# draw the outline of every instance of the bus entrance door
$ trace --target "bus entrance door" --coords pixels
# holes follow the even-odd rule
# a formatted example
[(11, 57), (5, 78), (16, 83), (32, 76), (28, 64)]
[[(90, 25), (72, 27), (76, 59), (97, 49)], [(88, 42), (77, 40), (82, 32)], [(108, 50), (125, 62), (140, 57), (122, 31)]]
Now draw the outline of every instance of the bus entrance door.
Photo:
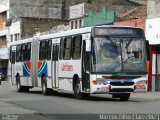
[(90, 53), (91, 52), (86, 51), (86, 45), (87, 47), (86, 41), (83, 41), (83, 45), (82, 60), (82, 88), (86, 93), (90, 88), (90, 80), (89, 82), (90, 78), (90, 55), (89, 57)]
[(52, 68), (51, 72), (52, 70), (51, 76), (52, 74), (52, 84), (53, 88), (58, 88), (59, 87), (58, 76), (58, 63), (57, 65), (58, 61), (58, 57), (59, 49), (59, 44), (53, 44), (52, 47)]
[(11, 80), (12, 84), (16, 84), (15, 72), (15, 68), (16, 54), (16, 48), (17, 47), (13, 46), (11, 48), (10, 54), (11, 68)]

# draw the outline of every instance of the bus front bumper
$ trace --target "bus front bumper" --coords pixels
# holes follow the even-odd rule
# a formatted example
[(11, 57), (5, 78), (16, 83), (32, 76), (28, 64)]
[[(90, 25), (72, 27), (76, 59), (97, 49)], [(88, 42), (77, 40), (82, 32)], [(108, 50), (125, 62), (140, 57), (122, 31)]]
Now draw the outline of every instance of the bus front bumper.
[(107, 85), (96, 85), (92, 86), (91, 93), (94, 94), (105, 94), (109, 93), (107, 94), (112, 93), (125, 93), (138, 92), (136, 93), (141, 92), (147, 92), (147, 85), (141, 85), (143, 86), (138, 85), (140, 86), (135, 85), (129, 86), (113, 86), (109, 84)]

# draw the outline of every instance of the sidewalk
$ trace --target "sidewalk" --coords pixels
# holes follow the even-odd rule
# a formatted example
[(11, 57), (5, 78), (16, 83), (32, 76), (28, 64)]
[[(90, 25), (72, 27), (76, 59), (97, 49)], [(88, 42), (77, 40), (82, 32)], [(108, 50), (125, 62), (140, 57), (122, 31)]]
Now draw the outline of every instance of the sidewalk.
[(136, 98), (140, 98), (153, 99), (159, 99), (160, 101), (160, 92), (148, 92), (144, 93), (133, 93), (132, 92), (131, 97)]

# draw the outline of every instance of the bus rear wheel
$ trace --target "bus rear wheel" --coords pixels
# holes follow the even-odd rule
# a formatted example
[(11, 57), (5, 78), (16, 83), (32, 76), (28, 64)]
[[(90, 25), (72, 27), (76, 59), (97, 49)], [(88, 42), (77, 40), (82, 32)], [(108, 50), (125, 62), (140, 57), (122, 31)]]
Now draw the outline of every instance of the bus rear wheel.
[(48, 95), (50, 93), (50, 89), (47, 88), (47, 83), (45, 75), (43, 78), (42, 76), (42, 94), (44, 95)]
[(17, 89), (18, 92), (22, 92), (22, 88), (20, 83), (19, 76), (16, 81)]
[(16, 77), (16, 81), (17, 91), (20, 92), (29, 92), (29, 87), (25, 86), (22, 86), (20, 80), (20, 76), (18, 76)]

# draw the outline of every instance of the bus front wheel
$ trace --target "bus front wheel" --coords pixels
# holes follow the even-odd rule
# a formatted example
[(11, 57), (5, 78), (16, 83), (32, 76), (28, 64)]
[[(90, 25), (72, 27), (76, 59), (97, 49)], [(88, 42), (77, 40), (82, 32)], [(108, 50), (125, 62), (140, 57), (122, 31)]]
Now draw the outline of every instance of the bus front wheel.
[(121, 94), (120, 97), (119, 97), (121, 101), (128, 101), (130, 97), (130, 93), (124, 93), (126, 94)]
[(81, 99), (82, 95), (81, 96), (80, 83), (77, 81), (74, 88), (74, 97), (78, 99)]
[(81, 92), (81, 87), (80, 82), (81, 81), (77, 80), (75, 85), (74, 88), (74, 97), (78, 99), (82, 99), (86, 98), (91, 94)]
[(128, 101), (130, 97), (130, 93), (115, 93), (117, 94), (112, 94), (112, 98), (118, 98), (122, 101)]

